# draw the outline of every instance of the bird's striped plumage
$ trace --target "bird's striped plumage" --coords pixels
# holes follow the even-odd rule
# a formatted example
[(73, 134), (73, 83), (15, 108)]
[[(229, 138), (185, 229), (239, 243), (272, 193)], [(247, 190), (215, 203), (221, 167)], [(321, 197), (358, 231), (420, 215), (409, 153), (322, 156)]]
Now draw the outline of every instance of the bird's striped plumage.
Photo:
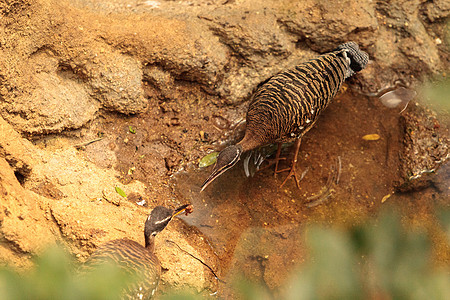
[(282, 72), (274, 76), (262, 84), (255, 92), (249, 105), (246, 118), (247, 124), (246, 131), (243, 139), (235, 145), (230, 146), (224, 149), (219, 153), (216, 164), (211, 174), (202, 185), (201, 190), (205, 189), (212, 181), (237, 163), (244, 152), (272, 143), (279, 143), (279, 148), (277, 152), (275, 174), (277, 171), (281, 142), (296, 138), (294, 158), (288, 178), (294, 176), (299, 187), (298, 179), (295, 173), (295, 166), (302, 136), (313, 126), (321, 112), (327, 107), (331, 100), (337, 93), (345, 79), (362, 70), (368, 64), (368, 56), (354, 41), (339, 45), (336, 50)]
[(153, 252), (136, 242), (126, 238), (109, 241), (99, 247), (89, 258), (85, 264), (91, 268), (106, 263), (112, 263), (120, 267), (128, 277), (132, 278), (133, 282), (127, 286), (122, 295), (122, 299), (150, 299), (155, 292), (160, 280), (161, 269), (159, 260)]
[(156, 235), (163, 230), (175, 216), (183, 212), (187, 214), (192, 212), (192, 205), (183, 205), (174, 210), (161, 206), (156, 206), (146, 220), (144, 230), (145, 246), (126, 238), (113, 240), (106, 243), (99, 247), (88, 259), (83, 266), (80, 273), (85, 273), (97, 266), (107, 263), (115, 264), (132, 281), (126, 287), (121, 296), (122, 299), (151, 299), (155, 292), (159, 283), (161, 271), (161, 266), (158, 258), (154, 253), (155, 239)]
[(323, 109), (325, 109), (340, 88), (348, 73), (349, 63), (342, 54), (343, 50), (328, 53), (310, 61), (299, 65), (289, 70), (277, 74), (260, 87), (254, 95), (247, 113), (247, 134), (258, 138), (261, 145), (276, 142), (283, 142), (290, 139), (300, 137), (310, 129)]

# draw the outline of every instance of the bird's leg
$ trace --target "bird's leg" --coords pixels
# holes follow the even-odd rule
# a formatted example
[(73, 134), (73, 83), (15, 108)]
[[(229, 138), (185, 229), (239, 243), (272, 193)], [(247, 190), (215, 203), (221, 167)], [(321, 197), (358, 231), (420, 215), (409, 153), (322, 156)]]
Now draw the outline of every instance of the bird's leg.
[(266, 169), (274, 164), (275, 164), (275, 166), (274, 177), (278, 172), (279, 174), (278, 168), (278, 164), (280, 160), (284, 160), (287, 158), (283, 157), (280, 158), (280, 156), (282, 147), (282, 143), (281, 142), (277, 143), (277, 150), (276, 155), (274, 159), (267, 159), (265, 160), (269, 163), (267, 165), (262, 168), (259, 169), (258, 172), (263, 170)]
[(280, 142), (278, 142), (278, 146), (275, 158), (275, 164), (274, 177), (277, 173), (278, 169), (278, 165), (280, 158), (281, 151), (282, 145), (282, 143)]
[(297, 179), (296, 168), (298, 154), (300, 147), (301, 143), (301, 139), (300, 138), (296, 140), (294, 148), (294, 156), (291, 167), (286, 169), (280, 170), (278, 172), (290, 171), (288, 175), (281, 185), (280, 187), (281, 187), (286, 183), (289, 178), (293, 176), (295, 180), (297, 187), (300, 188), (299, 181), (298, 177)]

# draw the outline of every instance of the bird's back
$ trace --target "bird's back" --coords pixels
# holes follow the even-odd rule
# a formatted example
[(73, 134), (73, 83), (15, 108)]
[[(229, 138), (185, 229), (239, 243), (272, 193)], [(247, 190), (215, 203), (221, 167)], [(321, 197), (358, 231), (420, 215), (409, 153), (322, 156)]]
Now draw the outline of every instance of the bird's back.
[(248, 134), (259, 138), (261, 144), (276, 142), (282, 142), (293, 138), (300, 137), (311, 128), (320, 113), (336, 94), (349, 73), (349, 62), (342, 50), (321, 55), (317, 58), (301, 64), (291, 69), (282, 72), (272, 77), (256, 91), (249, 106), (247, 114), (247, 128)]
[(100, 247), (90, 256), (85, 265), (92, 267), (108, 262), (115, 263), (127, 273), (137, 279), (134, 283), (128, 286), (123, 296), (126, 299), (150, 299), (153, 295), (159, 283), (161, 271), (160, 263), (157, 257), (150, 251), (138, 243), (134, 241), (125, 238), (110, 241)]

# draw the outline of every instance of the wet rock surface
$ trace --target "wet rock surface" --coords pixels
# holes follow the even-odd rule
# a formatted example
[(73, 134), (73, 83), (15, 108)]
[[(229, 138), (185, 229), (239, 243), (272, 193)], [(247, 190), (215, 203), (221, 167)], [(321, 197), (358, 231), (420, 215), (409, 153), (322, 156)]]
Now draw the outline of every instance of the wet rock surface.
[(404, 140), (404, 150), (401, 155), (401, 167), (400, 171), (402, 179), (398, 184), (398, 190), (405, 192), (425, 187), (433, 183), (433, 176), (439, 169), (450, 157), (448, 133), (445, 128), (442, 128), (436, 114), (424, 107), (416, 105), (401, 117), (401, 121), (404, 128), (405, 135)]
[[(278, 72), (334, 48), (341, 42), (355, 40), (370, 54), (371, 61), (366, 70), (350, 80), (345, 88), (374, 94), (398, 82), (413, 86), (427, 76), (440, 74), (449, 69), (448, 43), (444, 27), (450, 13), (447, 1), (365, 1), (356, 3), (308, 1), (156, 1), (124, 0), (90, 1), (23, 0), (0, 2), (0, 223), (0, 261), (29, 266), (29, 257), (55, 241), (62, 242), (81, 261), (102, 243), (114, 238), (127, 237), (143, 243), (142, 228), (150, 209), (156, 205), (177, 206), (186, 202), (198, 203), (192, 215), (173, 222), (159, 238), (157, 253), (165, 270), (163, 284), (179, 287), (192, 286), (198, 291), (223, 289), (206, 267), (183, 250), (199, 258), (225, 278), (246, 269), (247, 275), (260, 279), (271, 289), (278, 288), (288, 273), (277, 276), (279, 268), (287, 270), (304, 259), (302, 244), (291, 245), (289, 241), (299, 239), (297, 223), (313, 221), (336, 223), (356, 222), (378, 210), (382, 198), (396, 189), (405, 191), (425, 186), (404, 180), (425, 170), (441, 167), (444, 177), (427, 176), (426, 182), (442, 191), (436, 196), (428, 190), (422, 191), (418, 218), (431, 226), (429, 199), (448, 194), (446, 159), (448, 155), (448, 124), (440, 123), (431, 111), (415, 109), (412, 105), (401, 115), (385, 108), (373, 98), (345, 92), (331, 105), (305, 139), (302, 149), (305, 158), (298, 163), (311, 168), (299, 193), (293, 185), (278, 191), (279, 182), (267, 173), (237, 183), (230, 179), (222, 192), (216, 188), (199, 197), (197, 188), (205, 174), (170, 179), (173, 174), (196, 164), (201, 157), (242, 135), (246, 104), (257, 85)], [(306, 212), (307, 197), (320, 191), (328, 176), (329, 165), (337, 155), (345, 167), (341, 183), (333, 188), (334, 200)], [(416, 215), (411, 203), (400, 194), (393, 201), (408, 203), (406, 211)], [(360, 136), (375, 133), (381, 136), (381, 141), (366, 142)], [(291, 250), (281, 253), (267, 248), (271, 243)], [(242, 170), (235, 169), (227, 177), (242, 178)], [(449, 260), (442, 245), (439, 258), (446, 264)], [(113, 189), (119, 187), (129, 196), (123, 199)], [(251, 247), (252, 239), (264, 241), (256, 248)], [(30, 227), (34, 228), (33, 236), (27, 233)], [(242, 209), (241, 204), (253, 210)]]

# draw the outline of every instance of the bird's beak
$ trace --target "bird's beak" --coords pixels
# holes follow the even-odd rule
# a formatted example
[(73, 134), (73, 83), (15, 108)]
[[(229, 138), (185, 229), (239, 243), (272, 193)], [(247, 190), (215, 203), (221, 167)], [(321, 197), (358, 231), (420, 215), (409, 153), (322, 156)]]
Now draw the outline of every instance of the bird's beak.
[(242, 150), (242, 145), (233, 145), (235, 146), (230, 146), (221, 151), (218, 156), (216, 164), (215, 164), (212, 172), (210, 175), (202, 185), (200, 190), (202, 191), (213, 181), (223, 173), (234, 166), (240, 159), (241, 154)]
[(172, 218), (184, 212), (187, 214), (192, 213), (193, 209), (193, 206), (190, 204), (185, 204), (187, 205), (183, 205), (175, 209), (173, 213)]
[(226, 166), (224, 166), (220, 168), (217, 168), (217, 164), (216, 167), (215, 165), (213, 171), (210, 175), (205, 181), (202, 185), (201, 188), (200, 192), (201, 192), (212, 182), (230, 167)]

